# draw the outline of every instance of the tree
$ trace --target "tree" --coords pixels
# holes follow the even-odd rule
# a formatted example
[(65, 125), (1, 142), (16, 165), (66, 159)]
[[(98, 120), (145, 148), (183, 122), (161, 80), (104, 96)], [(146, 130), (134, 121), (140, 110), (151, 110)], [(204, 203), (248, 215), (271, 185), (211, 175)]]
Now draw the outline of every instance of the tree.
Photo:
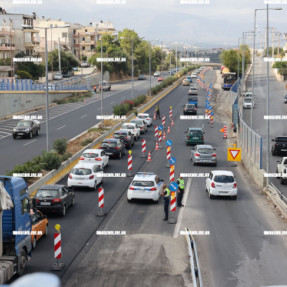
[[(76, 59), (72, 53), (63, 51), (61, 49), (60, 53), (61, 59), (61, 68), (63, 73), (68, 73), (66, 72), (70, 71), (75, 67), (79, 65), (79, 63), (78, 59)], [(54, 71), (56, 66), (58, 69), (59, 64), (58, 53), (58, 49), (56, 49), (48, 53), (48, 68), (50, 72), (51, 70), (51, 63), (53, 63)]]
[[(38, 79), (39, 77), (43, 77), (45, 74), (45, 66), (42, 64), (31, 62), (17, 62), (15, 65), (15, 70), (17, 75), (18, 71), (26, 72), (30, 75), (31, 75), (33, 79)], [(15, 55), (15, 58), (21, 58), (28, 57), (24, 52), (20, 52)], [(24, 77), (25, 73), (23, 75), (23, 72), (21, 77)]]

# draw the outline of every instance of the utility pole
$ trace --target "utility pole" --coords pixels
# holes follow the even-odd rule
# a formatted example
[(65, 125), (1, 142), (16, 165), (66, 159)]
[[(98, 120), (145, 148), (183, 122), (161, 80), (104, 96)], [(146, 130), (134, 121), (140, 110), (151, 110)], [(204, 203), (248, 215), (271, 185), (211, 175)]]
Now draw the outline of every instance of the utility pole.
[(61, 55), (60, 51), (61, 53), (60, 46), (60, 38), (58, 38), (58, 54), (59, 68), (59, 73), (62, 73), (61, 66)]

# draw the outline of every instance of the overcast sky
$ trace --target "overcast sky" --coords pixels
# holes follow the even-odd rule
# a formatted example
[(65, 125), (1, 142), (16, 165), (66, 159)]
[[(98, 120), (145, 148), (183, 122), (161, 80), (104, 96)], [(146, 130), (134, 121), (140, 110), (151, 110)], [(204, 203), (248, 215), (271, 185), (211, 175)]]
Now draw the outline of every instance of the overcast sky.
[[(158, 39), (171, 42), (182, 42), (202, 47), (212, 47), (237, 46), (238, 38), (242, 36), (242, 32), (253, 30), (254, 13), (254, 9), (259, 8), (267, 8), (263, 0), (209, 0), (210, 4), (197, 5), (195, 4), (180, 4), (180, 0), (65, 0), (42, 0), (42, 4), (30, 5), (32, 4), (13, 4), (13, 0), (5, 1), (1, 1), (1, 7), (6, 9), (7, 13), (22, 13), (31, 14), (35, 11), (38, 16), (43, 16), (55, 19), (61, 19), (65, 21), (79, 23), (87, 25), (91, 22), (100, 21), (111, 21), (117, 30), (121, 30), (125, 28), (134, 29), (140, 36), (144, 36), (146, 40)], [(270, 27), (274, 27), (282, 33), (287, 32), (287, 4), (283, 5), (269, 5), (270, 8), (278, 7), (282, 7), (283, 11), (270, 11)], [(258, 41), (262, 42), (264, 38), (264, 30), (266, 26), (266, 11), (257, 11), (257, 30), (261, 32), (261, 37), (258, 33)], [(101, 1), (125, 1), (126, 4), (113, 5), (103, 4), (96, 4)], [(16, 0), (19, 1), (41, 1), (39, 0)], [(250, 44), (253, 42), (249, 39)]]

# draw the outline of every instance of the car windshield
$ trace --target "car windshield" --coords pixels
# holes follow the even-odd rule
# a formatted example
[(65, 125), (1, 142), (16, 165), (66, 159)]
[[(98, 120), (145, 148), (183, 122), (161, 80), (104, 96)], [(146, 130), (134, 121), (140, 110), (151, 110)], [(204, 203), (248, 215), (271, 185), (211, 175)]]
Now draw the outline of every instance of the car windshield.
[(18, 127), (30, 127), (31, 126), (31, 122), (27, 121), (22, 121), (18, 123), (17, 126)]
[(94, 158), (99, 157), (99, 154), (97, 153), (85, 153), (82, 155), (86, 158)]
[(115, 133), (114, 136), (114, 138), (120, 138), (127, 137), (127, 134), (125, 133)]
[(138, 115), (138, 118), (142, 118), (143, 119), (148, 118), (148, 116), (142, 115)]
[(88, 175), (92, 174), (92, 170), (88, 168), (74, 168), (71, 173), (77, 175)]
[(213, 149), (207, 148), (199, 148), (197, 151), (202, 154), (212, 154), (213, 153)]
[(251, 103), (252, 99), (251, 101), (251, 98), (246, 98), (244, 101), (247, 103)]
[(37, 197), (58, 197), (58, 190), (43, 189), (39, 189), (41, 190), (38, 190), (37, 195)]
[(222, 175), (218, 175), (214, 177), (214, 181), (216, 182), (223, 183), (230, 183), (234, 182), (234, 177), (232, 176)]
[(192, 87), (191, 86), (190, 90), (198, 90), (196, 88)]
[(202, 135), (202, 132), (198, 130), (189, 130), (189, 134), (191, 135), (195, 135), (198, 136)]
[(197, 101), (197, 97), (189, 97), (188, 100), (191, 101)]
[(287, 142), (287, 137), (277, 137), (276, 140), (276, 142)]
[(103, 142), (101, 145), (101, 147), (110, 148), (114, 148), (118, 145), (114, 142)]
[(145, 187), (151, 187), (155, 185), (153, 181), (133, 181), (132, 184), (132, 186)]
[(195, 105), (191, 104), (190, 105), (186, 105), (186, 108), (191, 108), (189, 109), (195, 108)]
[(134, 129), (134, 126), (130, 125), (123, 125), (123, 129)]

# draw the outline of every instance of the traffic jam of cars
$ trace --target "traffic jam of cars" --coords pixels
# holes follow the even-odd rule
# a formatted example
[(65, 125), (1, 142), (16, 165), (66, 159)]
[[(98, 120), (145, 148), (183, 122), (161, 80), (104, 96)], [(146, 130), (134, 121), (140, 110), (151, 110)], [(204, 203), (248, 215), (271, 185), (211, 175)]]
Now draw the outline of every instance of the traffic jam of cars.
[[(75, 205), (76, 193), (89, 190), (94, 193), (102, 186), (104, 186), (104, 171), (110, 164), (110, 159), (120, 159), (128, 153), (153, 124), (153, 117), (148, 113), (138, 113), (135, 118), (125, 123), (108, 138), (102, 140), (98, 148), (90, 148), (83, 151), (77, 164), (73, 166), (68, 175), (66, 184), (48, 184), (43, 186), (38, 189), (32, 200), (33, 206), (31, 210), (31, 215), (34, 233), (31, 236), (31, 242), (34, 249), (39, 239), (48, 234), (48, 220), (47, 216), (51, 214), (66, 216), (68, 210)], [(126, 200), (130, 203), (134, 200), (149, 200), (153, 202), (158, 203), (164, 191), (164, 179), (160, 178), (157, 174), (151, 171), (139, 171), (133, 177), (127, 189)], [(202, 128), (190, 126), (185, 132), (185, 142), (186, 146), (191, 146), (190, 153), (190, 159), (194, 169), (196, 165), (205, 166), (217, 166), (217, 156), (215, 148), (211, 145), (205, 142), (205, 133)], [(212, 170), (206, 179), (205, 188), (209, 198), (226, 196), (237, 199), (237, 185), (234, 174), (230, 171), (226, 170)], [(182, 110), (182, 115), (197, 115), (198, 109), (198, 89), (196, 85), (191, 79), (199, 74), (195, 71), (183, 80), (182, 85), (189, 87), (186, 91), (188, 99)], [(36, 120), (22, 119), (13, 130), (13, 138), (22, 137), (27, 137), (31, 138), (35, 135), (39, 135), (40, 131), (40, 122)], [(103, 89), (109, 90), (108, 83), (103, 81)], [(156, 72), (154, 77), (160, 77), (160, 72)], [(141, 75), (139, 79), (145, 79)], [(252, 98), (247, 95), (246, 99)]]

